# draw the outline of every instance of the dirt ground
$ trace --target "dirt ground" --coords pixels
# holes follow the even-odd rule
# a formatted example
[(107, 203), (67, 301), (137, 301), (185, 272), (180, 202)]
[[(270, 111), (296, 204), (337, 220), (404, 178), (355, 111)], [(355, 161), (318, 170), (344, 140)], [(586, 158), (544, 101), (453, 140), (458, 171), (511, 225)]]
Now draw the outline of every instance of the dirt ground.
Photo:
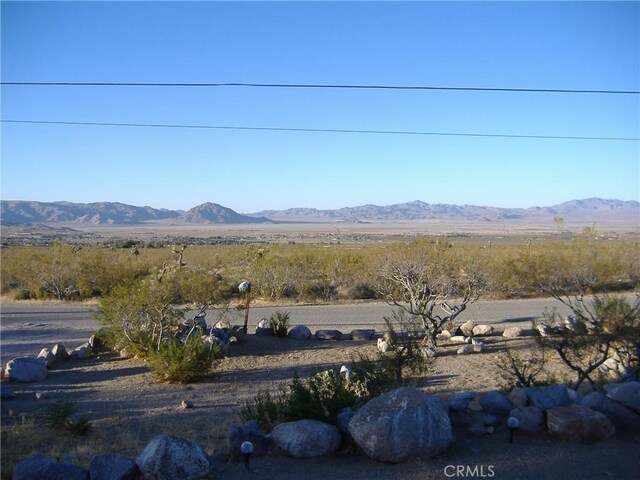
[[(227, 463), (226, 434), (229, 427), (240, 422), (237, 416), (238, 407), (261, 389), (275, 389), (279, 383), (287, 383), (296, 372), (303, 376), (318, 370), (342, 365), (358, 352), (374, 354), (376, 342), (332, 341), (303, 341), (247, 335), (240, 344), (232, 346), (214, 372), (188, 386), (159, 384), (142, 361), (135, 359), (121, 359), (113, 354), (103, 354), (88, 360), (71, 360), (52, 371), (46, 380), (32, 384), (12, 384), (17, 398), (2, 401), (2, 479), (10, 478), (13, 465), (23, 457), (39, 453), (87, 467), (94, 454), (117, 452), (135, 458), (150, 439), (159, 434), (177, 435), (199, 444), (217, 460), (211, 479), (289, 479), (324, 480), (328, 478), (356, 480), (478, 478), (515, 479), (640, 479), (640, 434), (619, 432), (607, 440), (591, 444), (562, 443), (546, 434), (518, 435), (510, 445), (506, 427), (498, 427), (494, 434), (480, 438), (468, 436), (463, 429), (454, 429), (455, 441), (444, 454), (436, 458), (415, 458), (401, 464), (391, 465), (376, 462), (349, 446), (326, 458), (298, 460), (276, 452), (252, 462), (253, 473), (247, 472), (242, 463)], [(442, 347), (433, 370), (423, 379), (414, 379), (415, 384), (427, 392), (445, 398), (454, 393), (471, 390), (481, 392), (502, 387), (493, 361), (506, 343), (500, 336), (487, 339), (487, 350), (479, 354), (457, 356), (453, 345)], [(60, 398), (74, 401), (78, 408), (77, 415), (88, 418), (94, 427), (85, 438), (51, 431), (41, 425), (38, 418), (47, 407)], [(527, 348), (531, 339), (509, 340), (511, 347)], [(181, 409), (180, 402), (190, 399), (195, 408)], [(36, 393), (45, 394), (38, 400)]]

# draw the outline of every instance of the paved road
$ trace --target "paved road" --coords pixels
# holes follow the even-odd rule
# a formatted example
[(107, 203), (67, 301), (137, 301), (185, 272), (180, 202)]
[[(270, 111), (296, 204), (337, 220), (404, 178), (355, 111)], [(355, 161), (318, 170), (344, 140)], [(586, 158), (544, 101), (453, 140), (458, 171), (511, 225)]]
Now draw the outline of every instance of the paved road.
[[(37, 355), (41, 348), (50, 347), (56, 343), (62, 343), (68, 347), (74, 347), (84, 343), (99, 326), (91, 311), (91, 307), (65, 304), (30, 304), (13, 303), (2, 305), (0, 311), (1, 336), (0, 341), (0, 355), (2, 363), (19, 355)], [(379, 331), (383, 330), (383, 316), (391, 314), (392, 309), (388, 304), (377, 302), (331, 305), (290, 305), (277, 307), (253, 306), (250, 310), (250, 325), (254, 325), (263, 317), (268, 317), (277, 310), (288, 311), (291, 315), (291, 324), (306, 324), (313, 330), (320, 328), (337, 328), (347, 332), (354, 328), (375, 328)], [(540, 318), (545, 307), (557, 306), (562, 314), (569, 313), (562, 305), (551, 299), (528, 299), (524, 300), (494, 301), (480, 301), (472, 305), (459, 317), (463, 320), (471, 319), (479, 323), (494, 324), (499, 330), (513, 325), (529, 328), (532, 319)], [(207, 317), (209, 324), (217, 317), (218, 312), (212, 310)], [(234, 312), (231, 320), (235, 323), (242, 323), (242, 317)]]

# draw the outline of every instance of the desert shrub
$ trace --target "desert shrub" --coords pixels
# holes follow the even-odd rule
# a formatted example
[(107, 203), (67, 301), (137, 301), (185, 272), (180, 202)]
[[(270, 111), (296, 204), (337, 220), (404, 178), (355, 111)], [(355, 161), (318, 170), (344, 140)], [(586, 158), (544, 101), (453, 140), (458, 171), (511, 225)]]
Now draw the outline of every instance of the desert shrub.
[(572, 388), (577, 389), (585, 380), (594, 385), (594, 375), (598, 374), (599, 367), (617, 352), (628, 352), (632, 354), (627, 358), (630, 377), (638, 373), (637, 352), (640, 352), (640, 297), (636, 297), (635, 302), (631, 303), (624, 297), (605, 295), (596, 295), (587, 301), (582, 294), (575, 296), (562, 296), (557, 293), (555, 297), (571, 309), (573, 316), (565, 320), (553, 309), (544, 311), (544, 321), (540, 323), (549, 331), (548, 335), (538, 337), (538, 341), (543, 348), (556, 353), (565, 365), (576, 374), (576, 378)]
[(331, 369), (318, 372), (303, 380), (296, 374), (286, 388), (279, 390), (275, 396), (266, 391), (258, 392), (252, 401), (244, 402), (239, 415), (244, 422), (254, 418), (265, 431), (270, 431), (277, 423), (307, 419), (312, 419), (335, 424), (339, 413), (347, 407), (358, 407), (370, 399), (395, 387), (394, 374), (388, 363), (379, 360), (375, 361), (363, 356), (352, 360), (348, 372), (342, 373), (337, 369)]
[(149, 352), (160, 349), (162, 341), (178, 331), (183, 314), (173, 306), (176, 295), (176, 286), (168, 282), (158, 282), (155, 277), (116, 286), (109, 295), (101, 299), (95, 316), (107, 330), (110, 338), (108, 343), (113, 348), (119, 348), (128, 347), (134, 352), (144, 356)]
[(548, 358), (545, 350), (541, 348), (536, 348), (528, 349), (526, 354), (518, 352), (511, 348), (507, 348), (495, 358), (494, 364), (497, 368), (505, 390), (511, 390), (515, 387), (531, 387), (547, 383), (544, 379), (543, 375), (547, 375), (545, 369)]
[(385, 325), (385, 338), (390, 347), (388, 351), (383, 354), (383, 358), (389, 363), (395, 375), (395, 381), (398, 386), (402, 385), (406, 377), (405, 373), (413, 375), (423, 375), (429, 371), (435, 362), (435, 356), (429, 356), (427, 347), (423, 345), (425, 334), (421, 320), (413, 315), (408, 315), (404, 310), (400, 309), (393, 312), (391, 317), (384, 317)]
[(288, 332), (289, 326), (290, 312), (277, 311), (271, 315), (269, 319), (269, 325), (272, 330), (276, 336), (281, 337), (286, 337)]
[(85, 418), (73, 419), (72, 416), (76, 411), (76, 404), (70, 400), (56, 399), (45, 411), (43, 417), (44, 424), (52, 429), (59, 430), (64, 430), (75, 435), (84, 435), (88, 433), (92, 426), (89, 420)]
[(286, 390), (281, 389), (274, 396), (267, 390), (261, 390), (249, 401), (244, 401), (241, 405), (239, 415), (243, 422), (251, 420), (256, 420), (262, 431), (270, 433), (277, 424), (285, 422), (284, 413), (286, 402)]
[(148, 364), (153, 373), (163, 382), (172, 383), (189, 383), (199, 376), (208, 374), (211, 370), (215, 361), (222, 357), (220, 347), (203, 341), (199, 336), (191, 336), (184, 342), (173, 338), (162, 342), (159, 349), (149, 351), (147, 357)]

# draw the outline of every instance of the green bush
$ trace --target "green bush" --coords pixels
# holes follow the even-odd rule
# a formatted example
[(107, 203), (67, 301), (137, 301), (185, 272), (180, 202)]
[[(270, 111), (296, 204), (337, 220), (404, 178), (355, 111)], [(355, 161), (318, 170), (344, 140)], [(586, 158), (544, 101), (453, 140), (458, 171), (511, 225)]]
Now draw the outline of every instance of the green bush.
[(44, 424), (50, 428), (57, 430), (64, 430), (76, 435), (84, 436), (88, 433), (92, 425), (88, 419), (82, 418), (75, 420), (71, 418), (76, 411), (76, 407), (75, 403), (69, 400), (57, 399), (47, 408), (43, 416)]
[(288, 386), (274, 395), (267, 391), (261, 391), (250, 401), (244, 403), (240, 412), (241, 420), (246, 421), (255, 419), (264, 431), (271, 431), (273, 427), (279, 423), (307, 419), (314, 419), (328, 423), (335, 424), (339, 413), (344, 409), (350, 407), (357, 408), (372, 398), (386, 392), (395, 387), (395, 378), (393, 370), (388, 362), (371, 360), (365, 355), (351, 361), (348, 375), (341, 374), (338, 369), (330, 369), (316, 373), (303, 380), (296, 374)]
[(152, 371), (161, 381), (171, 383), (189, 383), (198, 377), (208, 374), (213, 367), (215, 361), (223, 357), (219, 346), (206, 343), (198, 336), (191, 336), (184, 343), (176, 339), (170, 339), (162, 343), (159, 349), (149, 351), (147, 357), (148, 364)]
[(290, 312), (277, 311), (269, 317), (269, 327), (273, 330), (275, 336), (282, 337), (286, 337), (288, 332), (289, 326)]

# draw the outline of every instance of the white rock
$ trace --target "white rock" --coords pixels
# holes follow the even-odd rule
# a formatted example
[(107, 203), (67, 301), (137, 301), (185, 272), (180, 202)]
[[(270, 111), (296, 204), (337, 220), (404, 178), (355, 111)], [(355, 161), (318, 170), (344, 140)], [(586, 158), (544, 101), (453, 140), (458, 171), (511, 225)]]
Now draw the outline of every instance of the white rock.
[(505, 338), (513, 338), (518, 337), (523, 335), (523, 331), (521, 328), (517, 327), (510, 327), (505, 329), (502, 335)]
[(459, 355), (461, 355), (475, 353), (475, 350), (473, 345), (466, 345), (459, 348), (456, 353)]
[(489, 325), (476, 325), (475, 327), (474, 325), (472, 332), (474, 336), (488, 336), (492, 335), (494, 331), (494, 327)]

